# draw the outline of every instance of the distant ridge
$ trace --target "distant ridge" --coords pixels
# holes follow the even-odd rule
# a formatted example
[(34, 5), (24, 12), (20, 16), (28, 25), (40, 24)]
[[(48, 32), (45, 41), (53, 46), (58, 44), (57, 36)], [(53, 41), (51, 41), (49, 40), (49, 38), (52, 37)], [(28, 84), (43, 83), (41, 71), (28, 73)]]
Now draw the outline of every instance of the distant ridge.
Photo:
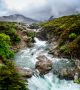
[(39, 21), (29, 18), (23, 15), (17, 14), (12, 14), (14, 15), (4, 16), (0, 17), (0, 21), (4, 21), (13, 22), (20, 22), (30, 24), (39, 22)]

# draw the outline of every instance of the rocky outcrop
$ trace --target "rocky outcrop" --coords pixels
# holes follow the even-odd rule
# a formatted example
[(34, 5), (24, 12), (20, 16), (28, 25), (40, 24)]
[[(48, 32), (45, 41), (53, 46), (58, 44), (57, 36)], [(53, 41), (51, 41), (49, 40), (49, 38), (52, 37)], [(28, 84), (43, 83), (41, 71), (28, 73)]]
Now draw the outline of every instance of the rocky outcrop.
[(52, 61), (47, 58), (47, 57), (43, 55), (44, 56), (41, 56), (37, 57), (38, 61), (36, 63), (35, 68), (41, 73), (39, 74), (44, 74), (42, 75), (49, 73), (49, 72), (52, 68)]
[(33, 74), (32, 70), (30, 69), (26, 69), (18, 67), (15, 69), (23, 76), (21, 77), (31, 78)]

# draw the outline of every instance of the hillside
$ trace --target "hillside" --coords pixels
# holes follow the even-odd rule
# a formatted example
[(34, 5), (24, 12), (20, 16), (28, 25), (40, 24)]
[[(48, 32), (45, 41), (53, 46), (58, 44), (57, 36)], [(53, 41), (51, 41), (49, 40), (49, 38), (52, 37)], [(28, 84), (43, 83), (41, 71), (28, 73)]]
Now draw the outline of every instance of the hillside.
[[(41, 39), (45, 39), (49, 40), (50, 43), (53, 43), (53, 38), (55, 38), (58, 45), (53, 49), (51, 51), (54, 55), (56, 51), (57, 55), (62, 56), (67, 56), (71, 58), (71, 57), (76, 58), (80, 58), (80, 15), (71, 15), (69, 16), (65, 16), (58, 18), (55, 19), (51, 21), (45, 22), (40, 24), (42, 27), (42, 29), (39, 36)], [(53, 45), (54, 47), (54, 44)]]

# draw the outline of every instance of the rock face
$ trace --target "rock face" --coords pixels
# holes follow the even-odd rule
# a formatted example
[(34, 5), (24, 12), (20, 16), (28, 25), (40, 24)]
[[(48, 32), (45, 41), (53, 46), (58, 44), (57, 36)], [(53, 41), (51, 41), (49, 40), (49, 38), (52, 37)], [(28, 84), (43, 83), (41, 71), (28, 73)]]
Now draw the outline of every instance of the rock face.
[(43, 55), (44, 56), (41, 56), (37, 57), (38, 61), (36, 63), (35, 68), (39, 70), (37, 71), (41, 72), (39, 73), (43, 75), (49, 73), (49, 72), (52, 68), (52, 61), (47, 58), (47, 57)]
[(28, 69), (25, 69), (17, 67), (18, 68), (16, 68), (18, 72), (23, 76), (21, 77), (31, 78), (33, 74), (32, 70)]

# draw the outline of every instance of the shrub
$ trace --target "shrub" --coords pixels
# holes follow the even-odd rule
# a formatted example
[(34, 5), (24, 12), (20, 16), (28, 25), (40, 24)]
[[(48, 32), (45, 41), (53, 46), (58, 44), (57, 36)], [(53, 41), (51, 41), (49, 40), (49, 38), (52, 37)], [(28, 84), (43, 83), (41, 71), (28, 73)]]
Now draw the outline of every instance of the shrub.
[(68, 42), (67, 49), (68, 52), (66, 52), (76, 57), (80, 57), (79, 54), (80, 56), (80, 37), (79, 35), (76, 39), (69, 43)]
[(27, 35), (30, 37), (34, 38), (36, 34), (35, 32), (30, 31), (26, 33), (28, 34)]
[(10, 58), (13, 57), (13, 53), (10, 49), (10, 45), (9, 47), (10, 43), (10, 37), (7, 35), (2, 33), (1, 35), (0, 33), (0, 56), (2, 56), (6, 58)]
[(9, 22), (10, 23), (6, 22), (0, 22), (0, 33), (5, 33), (5, 34), (10, 36), (11, 42), (13, 44), (17, 43), (21, 40), (17, 33), (18, 28), (17, 27), (15, 24), (17, 23), (13, 23)]
[(28, 33), (27, 31), (27, 35), (29, 38), (29, 42), (34, 42), (34, 37), (36, 36), (36, 32), (29, 31)]
[(66, 50), (66, 46), (64, 45), (60, 47), (60, 51), (61, 53), (65, 51)]
[(78, 37), (77, 36), (75, 33), (71, 33), (69, 36), (70, 39), (74, 39)]

